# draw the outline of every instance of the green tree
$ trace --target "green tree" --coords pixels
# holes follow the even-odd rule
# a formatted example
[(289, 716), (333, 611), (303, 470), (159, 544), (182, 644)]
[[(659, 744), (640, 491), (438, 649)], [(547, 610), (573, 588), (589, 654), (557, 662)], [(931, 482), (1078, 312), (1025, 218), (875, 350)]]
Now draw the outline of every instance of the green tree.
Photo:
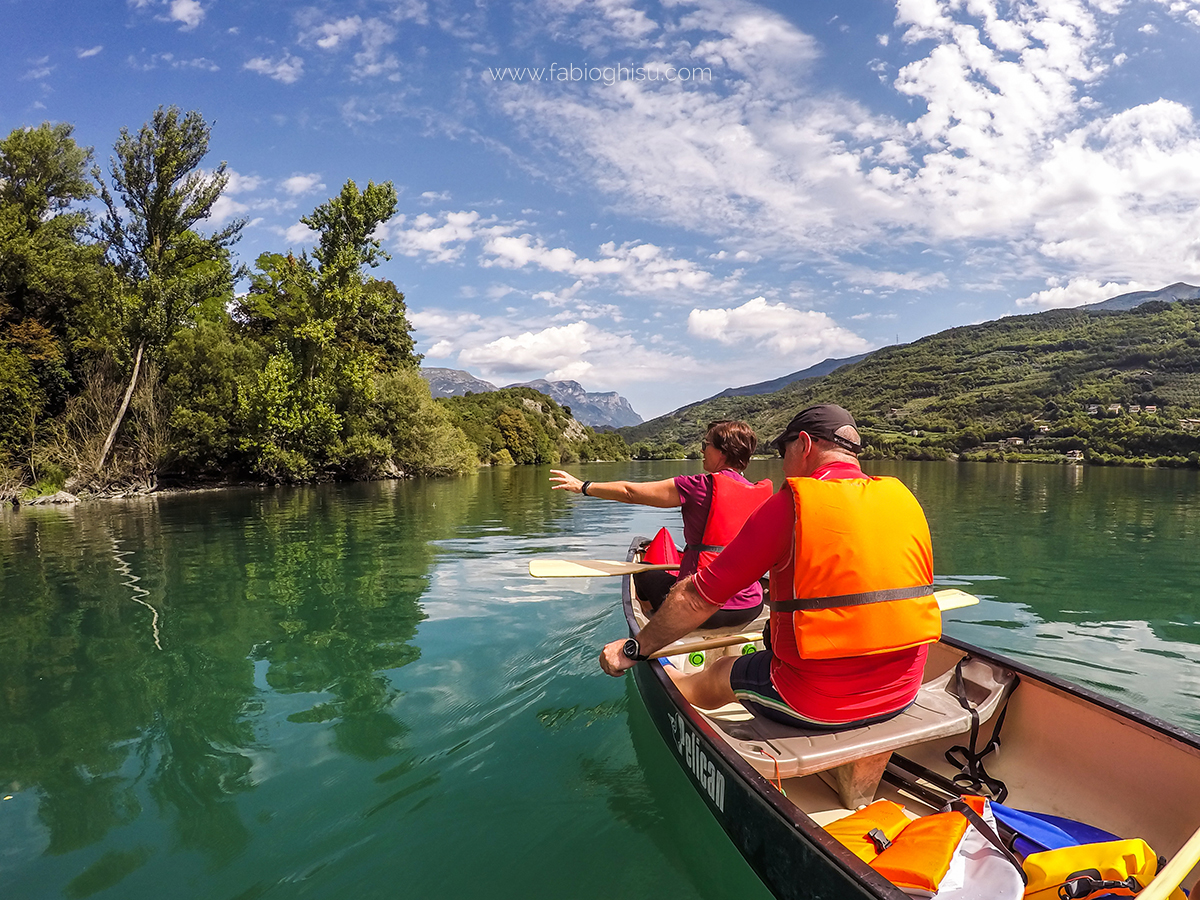
[(21, 412), (10, 406), (4, 417), (21, 419), (20, 428), (0, 427), (0, 456), (28, 449), (29, 467), (34, 470), (33, 449), (45, 419), (62, 411), (78, 375), (79, 361), (75, 345), (80, 329), (80, 311), (98, 290), (100, 249), (85, 242), (88, 215), (78, 205), (96, 193), (86, 175), (92, 151), (74, 143), (71, 125), (45, 123), (35, 128), (18, 128), (0, 142), (0, 345), (13, 351), (4, 367), (9, 374), (15, 372), (16, 358), (21, 357), (24, 384)]
[(198, 169), (209, 148), (210, 126), (196, 110), (183, 114), (177, 107), (160, 107), (135, 135), (123, 128), (110, 159), (111, 193), (98, 167), (93, 170), (106, 211), (98, 231), (119, 279), (110, 307), (119, 325), (124, 352), (132, 357), (128, 386), (97, 461), (96, 470), (102, 470), (136, 386), (145, 353), (159, 353), (204, 300), (231, 291), (233, 278), (228, 248), (239, 236), (245, 220), (236, 220), (206, 237), (194, 227), (209, 217), (229, 179), (222, 161), (211, 174)]
[(264, 254), (258, 259), (249, 292), (237, 302), (234, 315), (247, 332), (267, 348), (272, 360), (244, 392), (245, 425), (244, 448), (267, 463), (271, 476), (306, 476), (325, 463), (377, 461), (388, 449), (386, 440), (372, 440), (359, 424), (370, 407), (376, 371), (415, 363), (402, 294), (389, 282), (373, 281), (363, 271), (387, 258), (374, 232), (394, 214), (397, 198), (392, 183), (370, 184), (362, 192), (349, 180), (337, 195), (300, 220), (320, 234), (312, 255)]

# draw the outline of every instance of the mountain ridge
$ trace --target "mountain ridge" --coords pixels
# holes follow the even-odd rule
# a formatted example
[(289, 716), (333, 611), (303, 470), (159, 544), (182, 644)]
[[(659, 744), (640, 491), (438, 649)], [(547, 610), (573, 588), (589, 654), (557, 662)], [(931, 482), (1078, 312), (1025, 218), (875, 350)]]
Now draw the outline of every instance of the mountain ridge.
[[(644, 420), (618, 392), (588, 392), (576, 381), (552, 381), (538, 379), (533, 381), (510, 384), (503, 387), (529, 387), (547, 395), (560, 405), (570, 407), (573, 417), (582, 424), (595, 428), (617, 428), (641, 424)], [(422, 367), (421, 374), (429, 384), (431, 393), (435, 398), (462, 396), (469, 392), (478, 393), (493, 392), (501, 388), (461, 370), (437, 367)]]

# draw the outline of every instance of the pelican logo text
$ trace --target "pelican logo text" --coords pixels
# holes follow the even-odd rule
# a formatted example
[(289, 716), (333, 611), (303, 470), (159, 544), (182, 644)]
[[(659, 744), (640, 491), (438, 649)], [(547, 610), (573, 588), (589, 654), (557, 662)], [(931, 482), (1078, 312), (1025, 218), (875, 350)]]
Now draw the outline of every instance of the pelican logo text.
[(701, 742), (692, 730), (686, 727), (685, 721), (682, 715), (676, 713), (671, 716), (671, 726), (677, 752), (700, 786), (720, 811), (724, 813), (725, 781), (724, 776), (703, 750)]

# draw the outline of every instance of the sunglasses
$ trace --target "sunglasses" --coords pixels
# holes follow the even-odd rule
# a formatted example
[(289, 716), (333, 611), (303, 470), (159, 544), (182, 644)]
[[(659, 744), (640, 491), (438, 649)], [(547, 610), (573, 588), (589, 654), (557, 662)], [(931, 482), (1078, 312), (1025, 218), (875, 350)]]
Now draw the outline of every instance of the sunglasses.
[(707, 439), (702, 439), (701, 444), (701, 448), (702, 452), (708, 449), (708, 447), (712, 446), (712, 442)]
[(787, 447), (791, 443), (798, 439), (802, 431), (797, 433), (782, 435), (775, 443), (775, 448), (781, 458), (785, 456)]

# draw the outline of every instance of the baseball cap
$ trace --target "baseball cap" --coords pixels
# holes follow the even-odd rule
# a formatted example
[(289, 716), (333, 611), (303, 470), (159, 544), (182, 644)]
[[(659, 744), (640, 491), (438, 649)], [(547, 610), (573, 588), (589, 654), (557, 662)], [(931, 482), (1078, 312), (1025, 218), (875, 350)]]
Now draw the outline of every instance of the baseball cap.
[(857, 428), (854, 418), (846, 409), (835, 404), (818, 404), (804, 409), (791, 420), (784, 431), (773, 443), (782, 456), (787, 443), (798, 437), (801, 432), (807, 433), (812, 437), (824, 439), (834, 443), (855, 454), (862, 450), (862, 445), (837, 434), (836, 430), (847, 425)]

